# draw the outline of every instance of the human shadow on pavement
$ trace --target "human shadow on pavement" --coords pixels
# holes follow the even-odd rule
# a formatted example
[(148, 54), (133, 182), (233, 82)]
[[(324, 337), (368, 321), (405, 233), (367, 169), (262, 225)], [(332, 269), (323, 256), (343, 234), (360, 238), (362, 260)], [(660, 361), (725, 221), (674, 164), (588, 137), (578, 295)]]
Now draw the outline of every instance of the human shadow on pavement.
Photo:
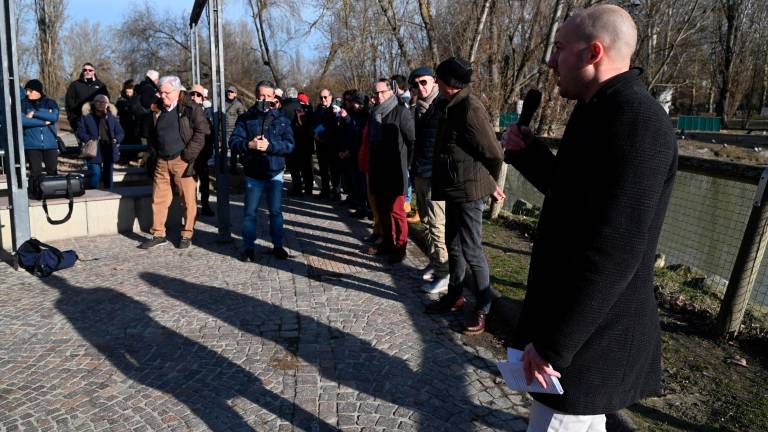
[(75, 286), (59, 276), (52, 275), (41, 280), (60, 294), (55, 304), (56, 309), (66, 317), (78, 333), (128, 378), (140, 384), (166, 393), (185, 405), (213, 431), (256, 431), (228, 402), (239, 397), (246, 399), (285, 421), (296, 424), (318, 423), (320, 430), (337, 430), (307, 411), (266, 388), (257, 376), (209, 348), (155, 321), (149, 314), (150, 307), (112, 288), (83, 288)]
[[(514, 430), (512, 422), (520, 419), (516, 415), (484, 406), (478, 406), (468, 398), (464, 389), (467, 384), (462, 365), (455, 362), (455, 354), (448, 346), (433, 340), (423, 347), (428, 361), (411, 357), (412, 364), (377, 348), (367, 341), (310, 317), (235, 291), (215, 286), (199, 284), (151, 272), (141, 272), (140, 278), (169, 296), (245, 332), (271, 340), (310, 365), (315, 366), (322, 377), (378, 399), (419, 412), (423, 416), (421, 423), (421, 430), (465, 430), (472, 427), (471, 422), (480, 422), (498, 430)], [(291, 319), (283, 334), (279, 317), (294, 316), (298, 319)], [(488, 365), (476, 365), (484, 359), (475, 357), (470, 360), (476, 366), (483, 367)]]

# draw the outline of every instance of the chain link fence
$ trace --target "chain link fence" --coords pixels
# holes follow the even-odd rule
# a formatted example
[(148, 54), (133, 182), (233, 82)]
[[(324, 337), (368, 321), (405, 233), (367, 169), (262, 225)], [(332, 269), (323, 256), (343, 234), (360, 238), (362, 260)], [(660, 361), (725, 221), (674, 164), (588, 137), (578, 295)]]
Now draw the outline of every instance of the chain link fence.
[[(678, 173), (659, 241), (656, 270), (656, 288), (659, 299), (666, 306), (698, 314), (708, 319), (714, 324), (720, 315), (721, 328), (735, 328), (752, 335), (768, 336), (768, 257), (763, 253), (768, 233), (768, 217), (759, 218), (752, 214), (760, 208), (755, 206), (756, 193), (763, 194), (758, 187), (763, 168), (681, 156)], [(504, 210), (518, 217), (530, 218), (535, 224), (544, 196), (511, 167), (506, 177)], [(737, 263), (738, 252), (743, 249), (743, 259)], [(750, 240), (754, 246), (750, 252), (745, 244)], [(729, 281), (732, 286), (730, 299), (726, 294), (729, 289)], [(750, 214), (755, 219), (750, 227)]]

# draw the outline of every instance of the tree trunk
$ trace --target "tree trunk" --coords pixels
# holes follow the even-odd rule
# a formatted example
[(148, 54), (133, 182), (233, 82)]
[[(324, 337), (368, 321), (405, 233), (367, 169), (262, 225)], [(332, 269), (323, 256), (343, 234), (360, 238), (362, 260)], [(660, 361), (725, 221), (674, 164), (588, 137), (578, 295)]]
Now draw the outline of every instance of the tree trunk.
[(721, 7), (724, 16), (726, 28), (725, 39), (720, 41), (721, 45), (723, 60), (720, 72), (720, 89), (715, 110), (717, 115), (721, 117), (723, 126), (727, 129), (728, 125), (729, 111), (731, 103), (731, 85), (736, 44), (738, 39), (739, 31), (738, 21), (741, 13), (741, 7), (744, 3), (740, 0), (721, 0)]
[(487, 18), (488, 14), (491, 4), (494, 0), (484, 0), (482, 9), (476, 26), (473, 33), (472, 43), (471, 43), (467, 58), (470, 64), (474, 63), (479, 44)]
[(432, 59), (432, 67), (436, 67), (440, 62), (434, 26), (432, 21), (431, 6), (431, 0), (419, 0), (419, 8), (421, 17), (425, 28), (430, 52)]
[(35, 9), (38, 32), (39, 60), (39, 76), (45, 87), (46, 93), (55, 97), (61, 95), (63, 91), (62, 68), (60, 61), (60, 49), (59, 38), (64, 19), (65, 0), (35, 0)]
[(263, 16), (265, 7), (264, 0), (251, 0), (249, 1), (251, 8), (254, 22), (257, 32), (261, 55), (264, 65), (268, 66), (272, 75), (276, 87), (280, 87), (281, 85), (279, 74), (271, 56), (264, 26), (264, 16)]
[(377, 0), (384, 15), (399, 49), (401, 56), (407, 67), (410, 70), (414, 69), (414, 64), (409, 54), (404, 40), (401, 34), (400, 29), (394, 9), (392, 4), (392, 0)]

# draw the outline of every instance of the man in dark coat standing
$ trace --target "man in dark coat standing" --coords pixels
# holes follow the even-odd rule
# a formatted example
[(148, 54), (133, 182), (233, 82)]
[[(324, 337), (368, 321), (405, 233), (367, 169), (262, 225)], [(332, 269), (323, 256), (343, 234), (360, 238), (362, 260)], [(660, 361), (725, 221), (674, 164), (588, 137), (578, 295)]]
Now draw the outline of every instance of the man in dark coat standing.
[(136, 118), (138, 126), (138, 133), (140, 137), (149, 140), (153, 129), (153, 115), (150, 109), (153, 103), (157, 103), (159, 89), (157, 84), (160, 77), (157, 71), (151, 69), (146, 72), (144, 79), (140, 83), (135, 86), (133, 95), (129, 100), (129, 105)]
[(404, 207), (405, 197), (408, 185), (408, 171), (415, 134), (413, 116), (408, 108), (399, 103), (389, 80), (381, 79), (374, 84), (374, 91), (378, 104), (373, 108), (368, 126), (369, 156), (370, 163), (369, 168), (370, 187), (380, 213), (383, 235), (383, 243), (370, 251), (376, 254), (390, 254), (389, 263), (398, 263), (403, 261), (406, 255), (408, 228)]
[(545, 375), (560, 376), (564, 395), (535, 393), (530, 415), (530, 431), (546, 430), (551, 424), (570, 425), (574, 430), (605, 431), (605, 413), (613, 412), (660, 391), (660, 333), (657, 306), (652, 286), (655, 251), (676, 171), (677, 145), (668, 116), (641, 82), (639, 69), (630, 69), (630, 60), (636, 46), (637, 32), (631, 16), (618, 6), (600, 5), (575, 13), (559, 29), (549, 65), (556, 73), (561, 96), (578, 101), (569, 120), (556, 156), (526, 129), (509, 128), (504, 139), (506, 157), (545, 197), (532, 254), (526, 295), (516, 331), (518, 348), (524, 349), (523, 359), (527, 378), (542, 382)]
[(102, 94), (109, 97), (109, 93), (106, 85), (97, 78), (94, 65), (87, 62), (83, 64), (81, 73), (78, 79), (69, 84), (65, 97), (65, 105), (68, 121), (73, 132), (77, 130), (77, 127), (82, 116), (82, 109), (85, 104), (92, 102), (96, 95)]
[(436, 69), (436, 76), (440, 94), (444, 96), (447, 102), (439, 127), (433, 155), (431, 199), (446, 202), (446, 243), (448, 251), (449, 276), (448, 293), (427, 306), (427, 313), (440, 313), (460, 310), (464, 304), (463, 289), (466, 272), (470, 268), (476, 291), (475, 313), (472, 320), (466, 323), (463, 330), (465, 334), (478, 334), (484, 332), (487, 315), (490, 311), (491, 301), (489, 268), (482, 246), (482, 215), (485, 198), (489, 196), (498, 201), (504, 200), (504, 194), (497, 184), (503, 160), (502, 150), (492, 128), (489, 116), (480, 100), (470, 92), (469, 85), (473, 71), (470, 64), (462, 59), (452, 57), (442, 62)]

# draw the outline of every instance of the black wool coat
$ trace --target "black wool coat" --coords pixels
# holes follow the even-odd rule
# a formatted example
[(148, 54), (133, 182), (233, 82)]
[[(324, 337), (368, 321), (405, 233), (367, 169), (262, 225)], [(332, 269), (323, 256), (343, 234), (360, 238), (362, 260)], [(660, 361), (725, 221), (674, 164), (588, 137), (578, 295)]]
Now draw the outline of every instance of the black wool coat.
[(369, 186), (373, 194), (378, 196), (393, 197), (406, 194), (408, 183), (408, 169), (412, 155), (413, 144), (415, 137), (414, 121), (409, 109), (398, 103), (394, 109), (382, 118), (382, 141), (369, 140)]
[(562, 374), (563, 395), (532, 394), (532, 398), (558, 411), (578, 415), (591, 415), (613, 412), (660, 391), (660, 332), (657, 305), (652, 285), (656, 248), (677, 168), (677, 144), (668, 116), (639, 80), (640, 70), (634, 68), (607, 81), (588, 102), (579, 102), (572, 113), (556, 156), (539, 142), (517, 153), (507, 153), (507, 160), (545, 195), (532, 254), (526, 295), (516, 331), (516, 347), (521, 348), (531, 342), (540, 355)]

